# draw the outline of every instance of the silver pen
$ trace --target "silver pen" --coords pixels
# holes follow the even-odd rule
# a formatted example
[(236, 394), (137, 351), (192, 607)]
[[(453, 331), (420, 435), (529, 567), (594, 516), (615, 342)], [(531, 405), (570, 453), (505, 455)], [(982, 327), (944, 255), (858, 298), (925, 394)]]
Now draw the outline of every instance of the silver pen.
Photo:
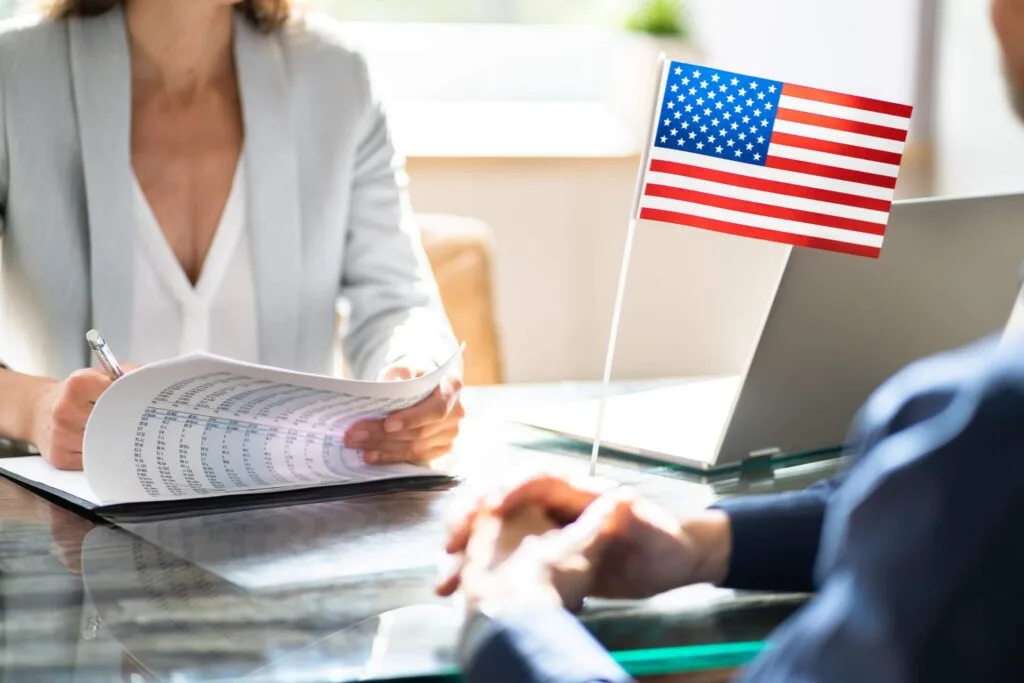
[(88, 343), (96, 359), (113, 381), (123, 376), (123, 372), (120, 367), (118, 362), (110, 350), (103, 338), (97, 330), (92, 329), (87, 332), (86, 337)]

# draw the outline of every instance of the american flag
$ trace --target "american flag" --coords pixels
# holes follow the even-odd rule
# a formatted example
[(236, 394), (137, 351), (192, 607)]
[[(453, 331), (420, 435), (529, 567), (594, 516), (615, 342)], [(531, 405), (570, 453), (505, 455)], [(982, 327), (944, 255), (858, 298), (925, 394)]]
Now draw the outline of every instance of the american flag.
[(647, 161), (637, 217), (754, 238), (877, 258), (882, 246), (913, 107), (791, 84), (678, 62), (666, 62), (657, 110), (658, 116)]

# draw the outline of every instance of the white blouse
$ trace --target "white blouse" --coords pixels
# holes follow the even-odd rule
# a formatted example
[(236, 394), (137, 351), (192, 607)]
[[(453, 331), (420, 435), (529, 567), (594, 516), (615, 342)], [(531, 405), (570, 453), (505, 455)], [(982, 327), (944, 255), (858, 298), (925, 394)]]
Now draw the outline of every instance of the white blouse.
[(174, 357), (193, 351), (204, 351), (248, 362), (259, 362), (258, 321), (247, 225), (247, 202), (244, 166), (240, 158), (226, 204), (197, 283), (193, 286), (173, 253), (137, 180), (133, 183), (135, 220), (133, 305), (131, 349), (122, 355), (125, 361), (143, 364)]

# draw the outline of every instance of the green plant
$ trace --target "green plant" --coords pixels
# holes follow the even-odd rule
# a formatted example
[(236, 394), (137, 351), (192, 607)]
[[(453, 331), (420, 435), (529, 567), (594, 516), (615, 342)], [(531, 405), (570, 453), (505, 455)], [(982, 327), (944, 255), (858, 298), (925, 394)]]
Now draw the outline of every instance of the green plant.
[(628, 19), (627, 26), (632, 30), (659, 36), (686, 37), (689, 33), (689, 27), (684, 7), (679, 0), (641, 0), (639, 5)]

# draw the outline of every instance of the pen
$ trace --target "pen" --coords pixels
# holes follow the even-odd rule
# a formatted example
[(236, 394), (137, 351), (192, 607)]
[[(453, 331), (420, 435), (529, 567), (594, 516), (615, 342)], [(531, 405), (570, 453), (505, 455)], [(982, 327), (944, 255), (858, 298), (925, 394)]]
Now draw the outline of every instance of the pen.
[(95, 357), (99, 363), (105, 370), (112, 380), (116, 380), (124, 374), (120, 368), (119, 364), (102, 337), (97, 330), (92, 329), (87, 332), (86, 337), (88, 343)]

